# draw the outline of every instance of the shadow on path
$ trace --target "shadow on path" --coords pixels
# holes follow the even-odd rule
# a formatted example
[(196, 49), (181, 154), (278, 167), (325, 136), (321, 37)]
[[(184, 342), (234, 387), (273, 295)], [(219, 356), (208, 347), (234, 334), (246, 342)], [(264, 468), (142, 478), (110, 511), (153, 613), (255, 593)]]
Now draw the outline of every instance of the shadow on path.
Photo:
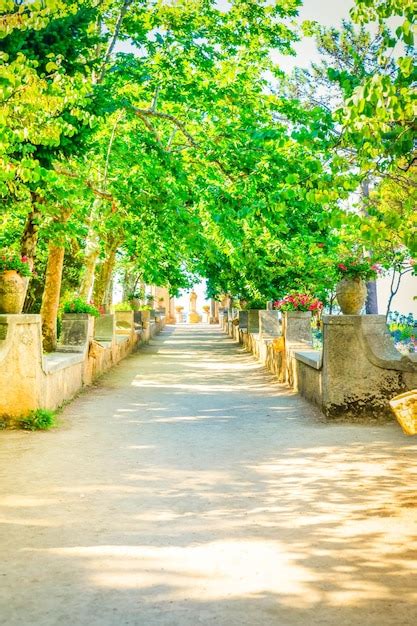
[(89, 625), (192, 626), (382, 625), (417, 624), (417, 482), (416, 443), (404, 437), (394, 424), (382, 426), (326, 425), (313, 408), (280, 384), (239, 347), (215, 328), (205, 327), (168, 328), (144, 350), (130, 357), (64, 410), (62, 428), (46, 433), (5, 432), (0, 434), (1, 503), (0, 510), (0, 624), (10, 626)]

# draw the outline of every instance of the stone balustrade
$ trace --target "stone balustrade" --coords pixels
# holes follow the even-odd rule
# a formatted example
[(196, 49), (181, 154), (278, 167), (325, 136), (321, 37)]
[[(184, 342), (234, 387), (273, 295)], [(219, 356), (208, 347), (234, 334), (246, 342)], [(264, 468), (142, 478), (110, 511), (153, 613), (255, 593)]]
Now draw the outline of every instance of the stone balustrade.
[(16, 419), (37, 408), (55, 409), (71, 398), (84, 386), (88, 385), (106, 371), (162, 329), (166, 319), (162, 318), (142, 324), (135, 320), (133, 312), (118, 311), (113, 315), (103, 315), (97, 318), (84, 314), (63, 315), (60, 339), (56, 352), (44, 354), (42, 350), (41, 319), (39, 315), (0, 315), (0, 379), (1, 383), (0, 404), (0, 419)]
[(387, 328), (385, 317), (380, 315), (344, 315), (323, 317), (323, 350), (316, 350), (312, 348), (311, 313), (290, 312), (282, 316), (282, 324), (277, 311), (258, 311), (258, 327), (255, 320), (250, 326), (246, 321), (232, 328), (222, 320), (223, 329), (242, 344), (272, 372), (276, 375), (279, 382), (286, 383), (314, 404), (329, 418), (353, 421), (365, 419), (383, 420), (392, 417), (388, 401), (397, 394), (417, 387), (417, 354), (404, 355), (397, 351)]

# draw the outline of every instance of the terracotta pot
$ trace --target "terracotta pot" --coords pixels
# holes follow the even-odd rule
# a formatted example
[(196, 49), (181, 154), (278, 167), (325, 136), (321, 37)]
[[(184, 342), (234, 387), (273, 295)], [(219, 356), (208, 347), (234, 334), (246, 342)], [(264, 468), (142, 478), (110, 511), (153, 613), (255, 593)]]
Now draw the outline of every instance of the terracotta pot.
[(9, 270), (0, 274), (0, 314), (21, 314), (28, 286), (28, 278), (21, 276), (16, 270)]
[(364, 281), (360, 279), (346, 279), (341, 280), (336, 287), (336, 293), (337, 301), (344, 315), (359, 315), (365, 303), (367, 292), (366, 285)]

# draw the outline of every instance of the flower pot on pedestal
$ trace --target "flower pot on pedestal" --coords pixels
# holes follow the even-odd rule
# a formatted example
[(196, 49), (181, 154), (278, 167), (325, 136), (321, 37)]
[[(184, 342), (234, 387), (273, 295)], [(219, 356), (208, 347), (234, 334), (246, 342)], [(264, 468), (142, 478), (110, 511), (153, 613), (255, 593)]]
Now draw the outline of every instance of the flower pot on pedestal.
[(365, 303), (366, 299), (367, 291), (365, 282), (361, 279), (344, 278), (336, 285), (336, 298), (343, 314), (348, 315), (359, 315)]
[(0, 314), (21, 314), (28, 286), (28, 278), (23, 276), (15, 270), (6, 270), (0, 274)]

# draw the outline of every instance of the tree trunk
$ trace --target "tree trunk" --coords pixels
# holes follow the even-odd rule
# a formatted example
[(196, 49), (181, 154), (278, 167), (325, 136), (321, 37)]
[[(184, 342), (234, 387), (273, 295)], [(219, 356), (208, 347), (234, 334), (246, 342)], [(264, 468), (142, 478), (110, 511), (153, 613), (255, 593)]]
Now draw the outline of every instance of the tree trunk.
[[(378, 314), (378, 307), (377, 290), (376, 281), (368, 281), (366, 284), (367, 291), (366, 306), (366, 314)], [(361, 184), (362, 195), (365, 200), (369, 198), (369, 179), (364, 179)], [(366, 217), (370, 217), (365, 204), (362, 208), (362, 214)], [(372, 255), (372, 251), (369, 251), (369, 254)]]
[(48, 258), (45, 279), (45, 283), (41, 308), (43, 343), (44, 350), (48, 352), (56, 350), (57, 338), (57, 318), (60, 296), (63, 267), (65, 251), (64, 247), (50, 243), (48, 247)]
[(376, 281), (370, 281), (366, 283), (367, 290), (366, 309), (366, 314), (378, 314), (378, 305), (377, 290), (377, 286)]
[(26, 256), (31, 270), (33, 270), (37, 244), (38, 239), (39, 221), (41, 214), (41, 209), (38, 205), (42, 204), (42, 199), (36, 194), (32, 194), (32, 210), (27, 216), (25, 225), (21, 240), (21, 255)]
[(91, 239), (87, 245), (85, 261), (85, 270), (81, 280), (79, 291), (79, 297), (88, 302), (91, 300), (94, 286), (95, 273), (97, 262), (99, 256), (98, 239), (94, 241)]
[(113, 269), (115, 265), (117, 249), (119, 245), (119, 240), (113, 240), (109, 246), (107, 255), (105, 260), (99, 268), (94, 285), (94, 302), (97, 307), (105, 307), (108, 293), (112, 280)]
[(98, 220), (102, 203), (100, 198), (96, 198), (93, 203), (88, 220), (89, 229), (87, 237), (85, 252), (85, 270), (82, 277), (78, 294), (80, 298), (87, 302), (91, 302), (93, 292), (96, 266), (100, 251), (100, 240), (98, 235), (94, 226)]

